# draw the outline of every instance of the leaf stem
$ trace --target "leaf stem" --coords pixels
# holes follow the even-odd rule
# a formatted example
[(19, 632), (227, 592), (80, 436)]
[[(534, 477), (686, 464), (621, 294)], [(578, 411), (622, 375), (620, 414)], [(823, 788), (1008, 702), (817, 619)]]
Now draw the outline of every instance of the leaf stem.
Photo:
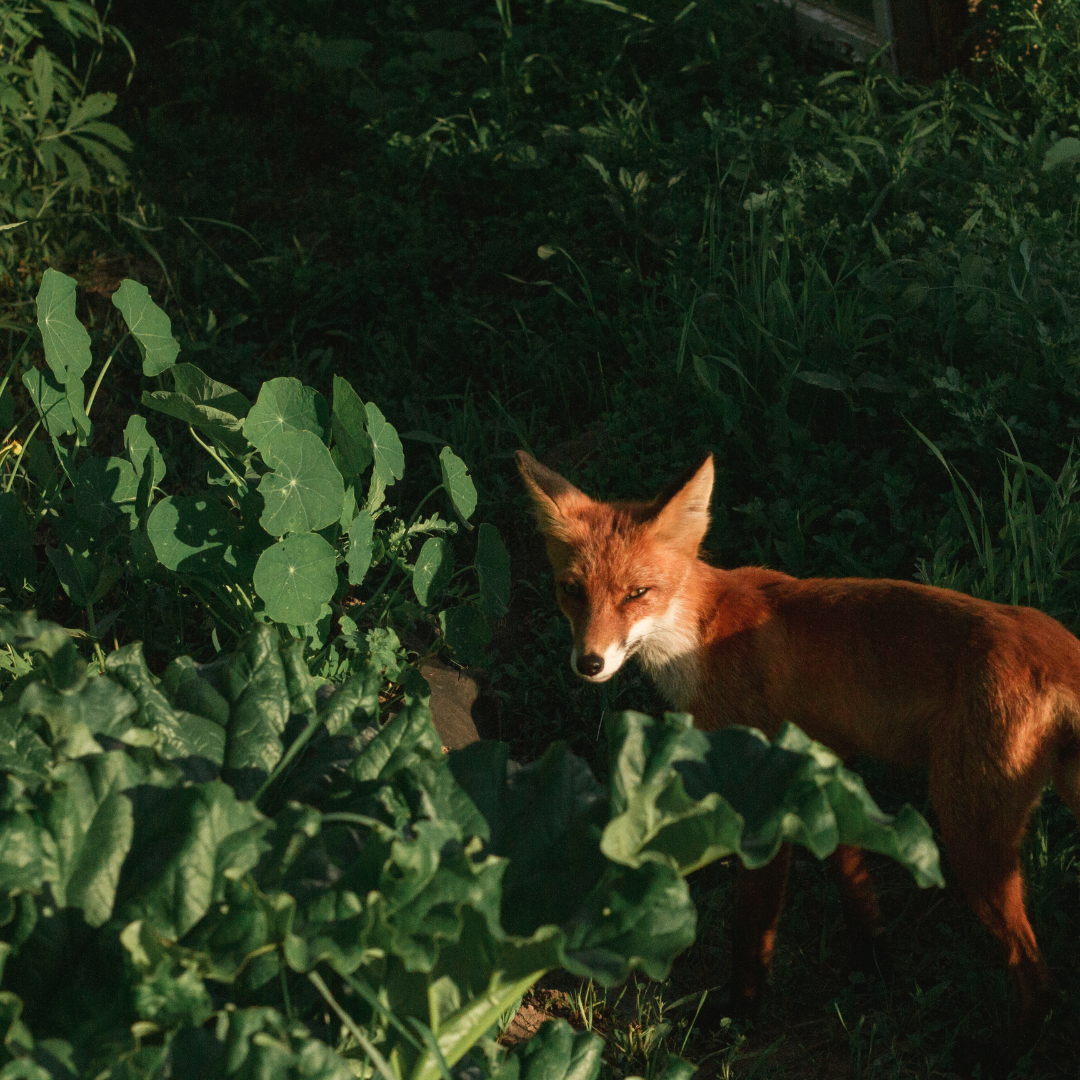
[(367, 1055), (372, 1063), (385, 1080), (399, 1080), (384, 1057), (364, 1034), (354, 1020), (338, 1003), (317, 971), (311, 971), (308, 975), (309, 979), (333, 1010)]
[(21, 460), (31, 439), (41, 424), (41, 419), (39, 418), (21, 444), (19, 453), (16, 458), (4, 490), (6, 492), (10, 491), (20, 468)]
[(85, 411), (88, 417), (103, 379), (115, 356), (130, 335), (130, 329), (119, 341), (105, 361), (99, 373), (91, 391), (85, 409)]
[(246, 496), (249, 490), (246, 483), (228, 465), (212, 445), (205, 442), (197, 435), (193, 426), (189, 424), (189, 430), (195, 440), (226, 472), (232, 479), (240, 491), (242, 496)]

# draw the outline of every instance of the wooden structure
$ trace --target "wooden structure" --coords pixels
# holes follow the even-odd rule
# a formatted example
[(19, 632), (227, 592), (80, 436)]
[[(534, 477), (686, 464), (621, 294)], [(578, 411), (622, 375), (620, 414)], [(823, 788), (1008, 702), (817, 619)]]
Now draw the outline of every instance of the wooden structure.
[(887, 59), (894, 72), (918, 81), (928, 82), (954, 69), (966, 67), (970, 45), (963, 32), (969, 27), (968, 0), (790, 0), (778, 0), (793, 10), (799, 34), (853, 62), (865, 62), (885, 44), (889, 44)]

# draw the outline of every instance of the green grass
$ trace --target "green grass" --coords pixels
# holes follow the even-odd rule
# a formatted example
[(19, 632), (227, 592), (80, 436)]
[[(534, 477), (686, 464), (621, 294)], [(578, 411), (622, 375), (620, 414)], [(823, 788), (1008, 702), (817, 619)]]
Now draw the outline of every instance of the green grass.
[[(181, 5), (118, 5), (112, 14), (139, 56), (139, 71), (112, 118), (135, 140), (127, 208), (51, 235), (53, 264), (106, 293), (128, 274), (154, 286), (191, 361), (250, 395), (264, 379), (290, 373), (326, 391), (338, 371), (414, 440), (401, 505), (421, 496), (438, 470), (423, 433), (448, 441), (470, 466), (480, 493), (480, 519), (496, 522), (513, 554), (514, 600), (489, 654), (505, 737), (523, 759), (560, 737), (602, 768), (604, 710), (661, 707), (647, 683), (631, 672), (598, 690), (576, 682), (566, 663), (569, 644), (510, 456), (524, 445), (601, 496), (646, 496), (708, 447), (720, 468), (709, 545), (722, 565), (761, 562), (799, 574), (917, 576), (1002, 600), (1037, 603), (1077, 630), (1075, 464), (1070, 456), (1080, 393), (1080, 195), (1074, 163), (1043, 170), (1047, 149), (1078, 131), (1080, 4), (1058, 0), (1031, 16), (1019, 2), (999, 5), (986, 16), (995, 45), (977, 66), (978, 79), (912, 87), (874, 70), (842, 73), (795, 43), (784, 11), (746, 1), (629, 4), (629, 13), (579, 2), (511, 3), (512, 23), (490, 2), (416, 5), (207, 0)], [(999, 1030), (1011, 1001), (993, 946), (957, 898), (919, 895), (898, 871), (880, 867), (899, 971), (892, 988), (846, 979), (839, 909), (820, 866), (796, 865), (774, 988), (758, 1029), (694, 1030), (689, 1004), (662, 1015), (660, 1006), (724, 983), (730, 869), (697, 884), (703, 934), (670, 983), (636, 1012), (637, 1033), (670, 1021), (666, 1034), (631, 1038), (626, 1003), (596, 1005), (618, 1069), (644, 1075), (663, 1046), (702, 1061), (706, 1076), (950, 1076), (956, 1039)], [(1076, 830), (1051, 797), (1031, 830), (1028, 884), (1040, 938), (1064, 988), (1061, 1003), (1023, 1076), (1073, 1077), (1078, 1058)], [(117, 633), (206, 648), (209, 627), (162, 599)], [(137, 377), (117, 375), (96, 407), (105, 439), (116, 437), (141, 388)], [(923, 800), (918, 778), (867, 765), (868, 783), (884, 805)], [(100, 340), (116, 334), (104, 294), (80, 312)], [(168, 457), (190, 453), (164, 425), (150, 424)], [(122, 90), (127, 68), (102, 73)]]

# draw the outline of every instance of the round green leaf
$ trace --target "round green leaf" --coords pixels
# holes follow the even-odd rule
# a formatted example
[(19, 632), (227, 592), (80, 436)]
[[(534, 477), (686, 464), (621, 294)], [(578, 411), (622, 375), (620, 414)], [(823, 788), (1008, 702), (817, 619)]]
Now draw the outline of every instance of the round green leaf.
[(446, 539), (439, 537), (432, 537), (425, 542), (418, 556), (413, 572), (412, 582), (414, 591), (419, 602), (426, 607), (444, 590), (451, 577), (453, 566), (453, 551)]
[(337, 583), (336, 558), (333, 547), (317, 533), (301, 533), (281, 541), (263, 552), (256, 566), (253, 577), (255, 592), (264, 601), (266, 613), (273, 621), (294, 625), (304, 625), (317, 622), (322, 612), (322, 606), (332, 598)]
[(277, 537), (289, 532), (316, 531), (338, 521), (344, 504), (344, 482), (325, 445), (317, 434), (304, 430), (277, 434), (264, 456), (275, 471), (263, 477), (258, 488), (266, 506), (259, 522), (268, 533)]
[(181, 348), (171, 332), (171, 322), (167, 314), (152, 300), (146, 287), (130, 279), (125, 279), (118, 290), (113, 294), (112, 302), (121, 312), (130, 331), (138, 343), (142, 357), (142, 373), (147, 376), (157, 375), (174, 365)]
[(221, 562), (229, 545), (235, 542), (237, 531), (236, 523), (223, 504), (208, 496), (173, 496), (159, 501), (147, 519), (147, 532), (159, 562), (169, 570), (205, 574)]
[(244, 436), (265, 456), (277, 438), (283, 434), (299, 431), (311, 432), (325, 442), (329, 433), (329, 412), (325, 398), (312, 388), (305, 386), (295, 378), (281, 377), (263, 383), (257, 400), (248, 413), (243, 426)]
[(475, 510), (477, 498), (475, 487), (464, 462), (453, 453), (447, 445), (440, 454), (440, 461), (443, 485), (450, 497), (455, 510), (464, 520), (468, 519)]

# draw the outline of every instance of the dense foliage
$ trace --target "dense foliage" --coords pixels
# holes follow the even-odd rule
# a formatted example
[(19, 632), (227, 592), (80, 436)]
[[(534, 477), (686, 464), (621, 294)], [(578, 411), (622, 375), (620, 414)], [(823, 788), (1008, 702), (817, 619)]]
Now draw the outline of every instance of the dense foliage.
[[(92, 36), (72, 37), (77, 0), (3, 5), (30, 29), (5, 85), (21, 96), (22, 127), (4, 126), (0, 149), (25, 169), (4, 231), (7, 358), (15, 363), (0, 405), (6, 603), (81, 630), (102, 652), (141, 640), (154, 673), (184, 654), (200, 665), (234, 654), (270, 612), (281, 635), (302, 637), (309, 671), (338, 685), (369, 662), (378, 665), (389, 710), (423, 697), (416, 666), (433, 651), (487, 664), (512, 758), (534, 762), (557, 737), (606, 777), (613, 712), (658, 709), (651, 689), (631, 671), (598, 690), (573, 681), (541, 551), (518, 495), (509, 454), (525, 445), (588, 489), (610, 496), (646, 496), (708, 445), (721, 462), (710, 545), (725, 564), (759, 561), (797, 573), (913, 575), (1008, 602), (1033, 602), (1077, 628), (1075, 432), (1080, 10), (1074, 0), (980, 5), (974, 76), (914, 87), (873, 65), (852, 72), (797, 42), (783, 7), (740, 0), (678, 4), (459, 0), (441, 5), (288, 0), (117, 1)], [(724, 981), (731, 872), (720, 868), (692, 883), (700, 939), (661, 990), (578, 988), (553, 1009), (608, 1036), (607, 1061), (620, 1072), (661, 1072), (671, 1051), (725, 1075), (749, 1052), (757, 1075), (856, 1072), (919, 1078), (954, 1066), (958, 1040), (1000, 1030), (1010, 997), (992, 948), (958, 906), (921, 901), (901, 872), (885, 869), (885, 904), (898, 954), (894, 986), (848, 980), (840, 919), (821, 876), (796, 862), (773, 994), (756, 1031), (695, 1021), (702, 991)], [(1028, 905), (1063, 992), (1028, 1075), (1071, 1076), (1080, 1001), (1075, 832), (1070, 815), (1048, 793), (1027, 846)], [(343, 488), (342, 518), (322, 529), (308, 499), (289, 521), (335, 576), (315, 575), (306, 611), (270, 609), (254, 575), (260, 557), (290, 539), (256, 502), (297, 476), (243, 427), (267, 385), (266, 407), (294, 405), (315, 456), (318, 490)], [(55, 365), (33, 327), (43, 257), (79, 281), (71, 316), (89, 332), (91, 348)], [(117, 93), (110, 120), (132, 140), (82, 133), (123, 157), (131, 183), (65, 132), (72, 101)], [(145, 282), (182, 349), (158, 370), (132, 325), (137, 294), (124, 278)], [(438, 456), (447, 445), (469, 469), (480, 528), (467, 530)], [(79, 76), (41, 121), (40, 43)], [(861, 765), (885, 805), (923, 802), (918, 780)], [(381, 416), (411, 452), (403, 475), (373, 461)], [(66, 145), (87, 163), (89, 191), (64, 157), (38, 157), (40, 141)], [(56, 447), (33, 402), (72, 413)], [(354, 418), (362, 446), (343, 446), (333, 408)], [(367, 547), (365, 512), (375, 515), (368, 572), (355, 584)], [(373, 459), (359, 484), (348, 473), (369, 444)], [(567, 1042), (549, 1060), (593, 1060)], [(412, 515), (433, 489), (442, 515)], [(106, 558), (89, 556), (98, 513)], [(369, 508), (379, 471), (396, 482)], [(126, 39), (140, 60), (132, 81)]]
[[(5, 1077), (303, 1076), (438, 1080), (480, 1042), (472, 1061), (492, 1077), (511, 1067), (489, 1033), (545, 970), (560, 967), (605, 986), (624, 981), (634, 968), (663, 980), (675, 955), (693, 941), (697, 916), (682, 874), (737, 851), (751, 866), (766, 862), (788, 838), (823, 856), (843, 840), (882, 850), (904, 862), (922, 884), (942, 883), (927, 824), (909, 808), (893, 826), (831, 753), (790, 729), (772, 745), (746, 729), (701, 735), (684, 715), (658, 723), (630, 712), (613, 721), (610, 789), (606, 790), (562, 743), (525, 768), (510, 765), (505, 744), (482, 741), (447, 756), (419, 695), (380, 721), (381, 668), (370, 660), (328, 695), (306, 669), (303, 640), (283, 644), (268, 625), (250, 633), (237, 653), (203, 666), (181, 656), (155, 679), (135, 643), (107, 655), (102, 675), (91, 676), (63, 628), (25, 617), (0, 623), (9, 666), (23, 673), (5, 686), (0, 713), (0, 875)], [(573, 1036), (588, 1062), (581, 1077), (596, 1077), (600, 1062), (596, 1038)], [(570, 1037), (556, 1025), (539, 1036), (543, 1048)], [(519, 1049), (514, 1070), (545, 1049)]]

